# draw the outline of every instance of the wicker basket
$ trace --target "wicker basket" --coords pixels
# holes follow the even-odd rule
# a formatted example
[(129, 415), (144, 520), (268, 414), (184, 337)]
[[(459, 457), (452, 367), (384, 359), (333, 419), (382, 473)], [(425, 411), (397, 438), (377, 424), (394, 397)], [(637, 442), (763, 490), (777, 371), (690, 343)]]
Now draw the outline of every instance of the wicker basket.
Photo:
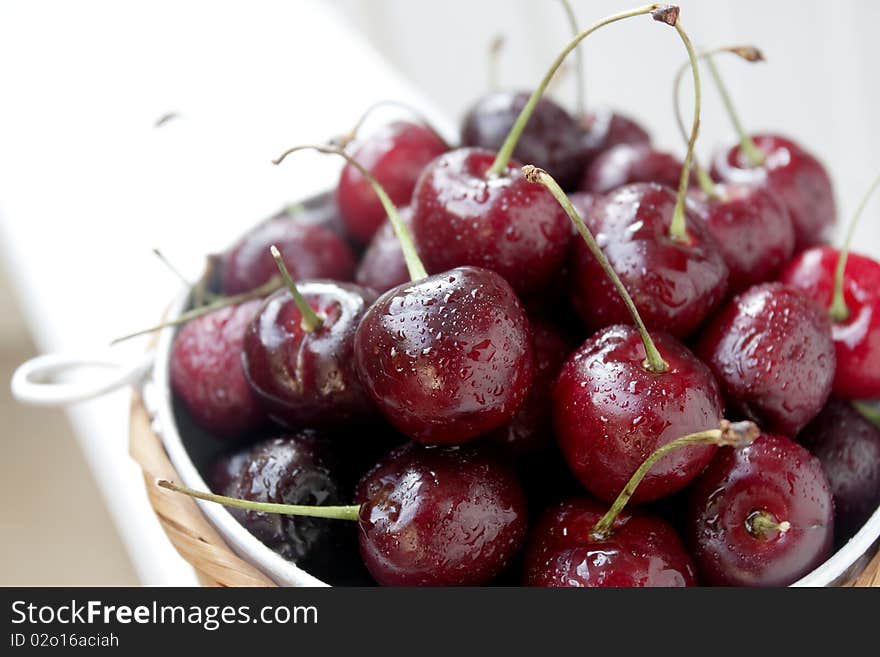
[[(135, 394), (132, 402), (130, 430), (130, 455), (142, 468), (149, 500), (164, 530), (178, 552), (195, 570), (199, 581), (205, 586), (275, 586), (274, 582), (255, 567), (233, 552), (203, 515), (195, 502), (191, 499), (158, 487), (154, 482), (160, 478), (180, 480), (166, 454), (160, 438), (152, 431), (149, 415), (139, 395)], [(878, 552), (860, 576), (849, 585), (858, 587), (880, 587), (880, 552)]]

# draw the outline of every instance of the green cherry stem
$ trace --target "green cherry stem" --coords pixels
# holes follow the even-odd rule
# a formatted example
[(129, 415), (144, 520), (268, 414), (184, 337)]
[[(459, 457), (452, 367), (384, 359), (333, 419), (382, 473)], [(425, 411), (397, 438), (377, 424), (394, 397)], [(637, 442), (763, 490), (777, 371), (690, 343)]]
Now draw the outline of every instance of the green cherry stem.
[(646, 359), (644, 365), (648, 371), (657, 374), (661, 374), (669, 370), (669, 365), (662, 357), (642, 320), (634, 303), (626, 288), (611, 264), (580, 216), (568, 197), (555, 180), (545, 171), (531, 165), (525, 165), (522, 170), (524, 177), (530, 182), (543, 185), (550, 192), (565, 211), (585, 242), (588, 248), (612, 283), (620, 296), (632, 317), (643, 342), (646, 354)]
[(198, 491), (167, 480), (156, 480), (156, 485), (162, 488), (191, 497), (231, 507), (252, 511), (267, 513), (330, 519), (359, 521), (360, 505), (328, 506), (312, 506), (257, 502)]
[(311, 333), (323, 326), (323, 319), (319, 316), (305, 299), (299, 291), (297, 286), (283, 260), (280, 252), (275, 245), (270, 245), (270, 252), (275, 262), (280, 274), (294, 301), (301, 314), (301, 326), (304, 331)]
[(487, 173), (487, 177), (498, 176), (503, 172), (512, 156), (519, 139), (535, 108), (550, 82), (565, 59), (578, 45), (583, 40), (598, 29), (615, 22), (640, 15), (651, 14), (657, 20), (674, 26), (678, 13), (678, 7), (667, 5), (650, 4), (645, 6), (611, 15), (599, 21), (580, 33), (561, 51), (545, 74), (541, 82), (533, 92), (518, 116)]
[(869, 421), (880, 427), (880, 407), (865, 402), (857, 401), (853, 401), (852, 404), (859, 413)]
[(683, 436), (671, 441), (655, 450), (637, 469), (606, 513), (594, 526), (591, 533), (595, 539), (602, 540), (610, 536), (615, 521), (635, 492), (638, 486), (656, 462), (669, 453), (686, 446), (707, 445), (741, 447), (751, 444), (760, 434), (759, 428), (753, 423), (748, 421), (732, 423), (722, 419), (719, 429), (707, 430)]
[(395, 206), (382, 187), (369, 172), (356, 160), (340, 148), (335, 146), (307, 145), (290, 148), (273, 161), (273, 164), (278, 165), (288, 156), (294, 153), (305, 150), (313, 150), (325, 154), (337, 155), (343, 158), (360, 172), (371, 186), (385, 209), (400, 244), (411, 280), (419, 280), (427, 277), (428, 275), (418, 255), (410, 233), (400, 216)]
[(851, 244), (858, 221), (871, 197), (880, 185), (880, 176), (878, 176), (871, 185), (866, 193), (862, 198), (849, 225), (845, 239), (839, 255), (835, 273), (833, 299), (828, 311), (833, 322), (844, 322), (850, 317), (850, 311), (846, 304), (844, 296), (844, 275)]
[(765, 156), (745, 130), (735, 109), (728, 90), (710, 54), (705, 57), (708, 67), (739, 140), (741, 152), (745, 154), (751, 165), (755, 167), (762, 165), (765, 160)]
[[(585, 68), (582, 48), (577, 48), (574, 53), (575, 59), (576, 107), (576, 116), (581, 117), (586, 116)], [(560, 0), (567, 18), (573, 37), (577, 37), (580, 31), (578, 21), (572, 5), (569, 0)]]
[(487, 78), (488, 86), (491, 91), (495, 91), (499, 89), (500, 85), (500, 54), (504, 47), (505, 39), (503, 35), (498, 34), (490, 41), (487, 54)]

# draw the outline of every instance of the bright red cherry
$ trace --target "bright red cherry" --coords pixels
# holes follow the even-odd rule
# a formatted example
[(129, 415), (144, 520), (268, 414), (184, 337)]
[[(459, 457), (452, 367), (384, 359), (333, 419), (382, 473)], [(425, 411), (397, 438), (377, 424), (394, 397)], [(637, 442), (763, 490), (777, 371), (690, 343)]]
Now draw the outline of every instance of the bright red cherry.
[(829, 319), (823, 311), (797, 289), (777, 283), (754, 286), (733, 299), (706, 327), (696, 351), (713, 371), (730, 405), (766, 430), (793, 436), (819, 413), (830, 395), (835, 369), (835, 354)]
[[(387, 219), (374, 234), (362, 256), (355, 275), (355, 280), (359, 285), (383, 292), (402, 284), (410, 280), (409, 274), (400, 244), (391, 222)], [(399, 210), (400, 217), (407, 227), (411, 226), (412, 210), (408, 207), (404, 207)]]
[[(400, 206), (410, 203), (415, 184), (426, 165), (438, 156), (448, 150), (447, 144), (428, 126), (398, 120), (383, 127), (359, 143), (353, 154), (354, 159), (373, 176), (386, 191), (393, 204)], [(342, 171), (336, 192), (338, 207), (350, 234), (362, 243), (367, 243), (386, 217), (386, 213), (382, 203), (361, 171), (351, 164), (346, 164)]]
[(688, 538), (703, 582), (714, 585), (759, 586), (784, 586), (795, 582), (826, 560), (831, 552), (833, 541), (833, 507), (831, 491), (819, 461), (804, 448), (785, 437), (764, 434), (749, 446), (738, 448), (727, 447), (720, 449), (701, 477), (695, 483), (690, 495)]
[(461, 267), (391, 289), (381, 296), (364, 315), (355, 335), (355, 357), (360, 378), (373, 401), (395, 428), (417, 441), (428, 444), (459, 444), (504, 425), (511, 420), (527, 396), (533, 373), (533, 356), (531, 332), (525, 312), (509, 284), (494, 272), (474, 267)]
[(183, 326), (175, 338), (170, 361), (170, 381), (173, 392), (183, 403), (196, 423), (218, 437), (236, 438), (258, 429), (265, 423), (266, 415), (259, 401), (247, 383), (241, 363), (241, 352), (245, 331), (261, 306), (260, 300), (252, 300), (239, 305), (226, 307), (194, 319)]
[(620, 144), (604, 151), (596, 157), (586, 169), (578, 185), (580, 190), (596, 193), (606, 193), (627, 184), (643, 182), (653, 182), (675, 189), (679, 184), (683, 163), (670, 153), (656, 150), (647, 144)]
[(696, 585), (695, 567), (691, 558), (672, 526), (661, 518), (647, 515), (624, 513), (616, 518), (611, 536), (600, 538), (593, 536), (593, 528), (606, 512), (606, 508), (593, 500), (573, 498), (565, 501), (545, 512), (531, 533), (525, 556), (525, 584), (531, 586), (560, 587), (672, 587)]

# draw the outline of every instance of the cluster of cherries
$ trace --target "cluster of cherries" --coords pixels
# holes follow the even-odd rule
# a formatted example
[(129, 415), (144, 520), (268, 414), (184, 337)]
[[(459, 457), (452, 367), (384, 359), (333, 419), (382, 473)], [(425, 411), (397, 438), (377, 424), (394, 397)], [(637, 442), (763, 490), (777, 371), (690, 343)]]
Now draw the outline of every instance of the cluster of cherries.
[[(698, 60), (673, 6), (649, 6), (614, 15), (577, 34), (533, 93), (493, 92), (475, 104), (463, 122), (460, 147), (451, 147), (424, 121), (395, 121), (371, 133), (309, 148), (347, 158), (334, 198), (286, 210), (249, 233), (217, 262), (209, 284), (194, 291), (195, 307), (183, 316), (172, 353), (171, 382), (176, 398), (194, 422), (234, 447), (212, 469), (211, 494), (160, 481), (167, 488), (231, 506), (242, 523), (273, 550), (300, 564), (338, 544), (345, 527), (356, 527), (360, 557), (373, 579), (382, 585), (477, 585), (509, 580), (545, 586), (789, 585), (820, 565), (880, 505), (880, 432), (854, 400), (880, 398), (880, 262), (824, 243), (836, 216), (831, 181), (821, 163), (800, 146), (780, 136), (739, 134), (740, 144), (721, 153), (707, 173), (692, 161), (700, 110)], [(585, 37), (605, 25), (642, 14), (675, 28), (688, 52), (695, 90), (695, 115), (685, 162), (653, 149), (648, 133), (633, 120), (611, 112), (569, 112), (542, 94), (563, 60)], [(332, 557), (341, 562), (353, 548), (338, 547)]]

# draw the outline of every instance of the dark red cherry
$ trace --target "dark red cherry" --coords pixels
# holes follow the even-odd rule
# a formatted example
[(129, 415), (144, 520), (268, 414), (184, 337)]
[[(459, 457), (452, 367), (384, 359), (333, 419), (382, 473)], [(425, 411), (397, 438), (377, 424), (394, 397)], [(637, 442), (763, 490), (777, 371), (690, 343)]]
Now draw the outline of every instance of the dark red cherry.
[(753, 285), (773, 279), (794, 254), (795, 239), (793, 226), (787, 209), (774, 195), (762, 187), (731, 183), (718, 183), (714, 188), (717, 198), (709, 198), (700, 192), (694, 195), (701, 203), (697, 206), (729, 269), (729, 292), (738, 293)]
[(457, 149), (439, 157), (426, 167), (413, 195), (412, 233), (418, 252), (429, 272), (441, 272), (455, 267), (470, 265), (489, 269), (501, 275), (522, 295), (531, 295), (544, 289), (563, 265), (571, 235), (568, 219), (554, 199), (542, 186), (524, 180), (519, 163), (510, 161), (500, 176), (486, 176), (495, 159), (495, 153), (478, 149)]
[(880, 429), (860, 414), (848, 401), (832, 398), (820, 413), (798, 436), (798, 440), (818, 458), (829, 481), (834, 500), (835, 529), (839, 539), (847, 539), (860, 529), (880, 504)]
[[(690, 335), (723, 300), (727, 289), (728, 269), (715, 242), (703, 221), (690, 210), (685, 211), (687, 241), (678, 241), (668, 235), (677, 196), (672, 189), (655, 184), (644, 183), (622, 187), (593, 202), (590, 214), (585, 220), (633, 299), (648, 328), (662, 330), (679, 337)], [(582, 241), (576, 240), (572, 252), (572, 291), (573, 303), (587, 326), (594, 330), (617, 323), (630, 322), (630, 315), (615, 288)]]
[[(513, 152), (513, 157), (523, 162), (533, 164), (547, 170), (565, 188), (570, 188), (575, 184), (584, 165), (581, 130), (576, 120), (564, 109), (549, 98), (542, 97), (538, 102)], [(466, 114), (462, 125), (461, 138), (462, 146), (473, 147), (494, 152), (499, 150), (529, 98), (530, 92), (497, 91), (484, 96)]]
[(242, 345), (246, 329), (260, 308), (262, 301), (252, 300), (239, 305), (226, 307), (192, 320), (181, 328), (175, 339), (170, 360), (170, 381), (173, 392), (183, 403), (196, 423), (219, 437), (235, 438), (259, 428), (265, 421), (266, 415), (246, 380), (241, 363)]
[(368, 569), (379, 584), (395, 586), (441, 586), (486, 584), (501, 572), (519, 550), (525, 537), (527, 517), (526, 500), (514, 473), (483, 448), (425, 448), (411, 443), (394, 451), (364, 476), (358, 487), (357, 498), (362, 504), (360, 514), (360, 552)]
[[(272, 438), (224, 457), (214, 464), (211, 487), (218, 494), (252, 501), (286, 504), (317, 505), (330, 505), (344, 503), (344, 498), (339, 481), (334, 474), (334, 459), (329, 450), (329, 443), (321, 440), (312, 433), (304, 431)], [(229, 510), (246, 529), (278, 554), (296, 563), (316, 557), (332, 546), (334, 535), (341, 529), (335, 520), (281, 515), (233, 508)]]
[(429, 444), (458, 444), (502, 426), (511, 420), (525, 399), (532, 381), (533, 357), (531, 332), (525, 312), (509, 284), (493, 271), (472, 267), (462, 267), (391, 289), (382, 295), (366, 312), (355, 335), (355, 356), (360, 379), (375, 404), (398, 430), (419, 442)]
[(731, 407), (758, 423), (764, 430), (793, 436), (819, 413), (830, 395), (835, 369), (835, 356), (829, 319), (823, 311), (796, 289), (776, 282), (753, 287), (736, 297), (709, 323), (700, 340), (697, 352), (713, 371)]
[(323, 225), (303, 222), (285, 213), (269, 220), (247, 235), (224, 256), (222, 271), (222, 292), (228, 295), (249, 291), (265, 283), (279, 272), (268, 248), (273, 244), (278, 247), (290, 272), (297, 280), (320, 278), (349, 282), (354, 276), (355, 259), (350, 247), (337, 233)]
[[(602, 500), (613, 501), (643, 461), (659, 447), (683, 435), (717, 427), (723, 413), (720, 391), (707, 367), (672, 337), (661, 332), (651, 333), (658, 349), (670, 368), (664, 373), (652, 373), (645, 366), (646, 353), (639, 333), (633, 326), (619, 325), (603, 329), (586, 341), (563, 366), (553, 390), (553, 418), (559, 445), (571, 469), (587, 490)], [(633, 499), (642, 502), (666, 496), (686, 486), (708, 463), (716, 449), (712, 444), (682, 448), (668, 454), (653, 467), (638, 488)]]
[[(846, 399), (867, 399), (880, 398), (880, 263), (866, 256), (850, 253), (844, 270), (843, 287), (844, 300), (849, 311), (848, 319), (831, 322), (831, 328), (836, 354), (837, 367), (833, 388), (835, 394)], [(782, 272), (780, 280), (797, 288), (823, 309), (829, 309), (833, 299), (836, 269), (840, 252), (832, 247), (817, 247), (799, 254)]]
[(658, 183), (674, 189), (678, 189), (683, 163), (670, 153), (656, 150), (646, 144), (621, 144), (601, 152), (586, 169), (578, 185), (580, 190), (596, 193), (606, 193), (624, 185), (635, 183)]
[(376, 292), (355, 285), (325, 281), (311, 281), (298, 286), (300, 293), (324, 323), (312, 332), (304, 328), (302, 315), (288, 289), (280, 290), (268, 299), (245, 333), (242, 356), (244, 371), (251, 388), (262, 401), (271, 418), (285, 426), (325, 428), (371, 420), (376, 415), (354, 368), (354, 335), (359, 322), (376, 297)]
[(534, 351), (534, 371), (532, 385), (524, 402), (512, 420), (505, 426), (491, 433), (488, 438), (499, 445), (503, 450), (516, 456), (532, 454), (553, 443), (552, 408), (551, 394), (554, 381), (564, 362), (577, 346), (571, 335), (546, 319), (532, 317), (530, 323), (532, 328)]
[(696, 584), (695, 568), (691, 558), (672, 526), (661, 518), (626, 511), (617, 517), (612, 534), (606, 538), (596, 538), (591, 531), (608, 509), (588, 498), (573, 498), (546, 511), (531, 532), (526, 551), (525, 566), (525, 584), (532, 586), (557, 587), (667, 587), (692, 586)]
[(702, 581), (711, 585), (784, 586), (793, 583), (814, 569), (830, 556), (833, 540), (833, 506), (830, 488), (819, 461), (805, 449), (788, 438), (764, 434), (751, 445), (740, 448), (722, 447), (691, 490), (688, 524), (688, 536)]
[[(386, 219), (373, 236), (362, 257), (357, 269), (355, 280), (359, 285), (371, 288), (379, 292), (383, 292), (409, 281), (410, 277), (400, 244), (390, 221)], [(402, 220), (407, 227), (411, 227), (412, 210), (408, 207), (399, 208), (399, 213)]]
[(753, 167), (737, 145), (718, 154), (713, 162), (712, 177), (723, 181), (764, 186), (779, 199), (789, 211), (795, 233), (797, 251), (822, 243), (836, 220), (836, 210), (833, 187), (826, 169), (815, 157), (791, 140), (777, 135), (753, 135), (753, 140), (766, 159), (764, 163)]
[(581, 143), (583, 150), (584, 165), (587, 166), (602, 152), (621, 144), (635, 145), (639, 144), (650, 145), (651, 138), (648, 132), (634, 120), (624, 115), (614, 112), (607, 108), (601, 108), (587, 113), (580, 121), (583, 132)]
[[(409, 205), (416, 182), (425, 166), (435, 158), (449, 149), (446, 144), (430, 127), (409, 122), (397, 121), (383, 127), (359, 143), (353, 153), (354, 159), (369, 171), (386, 192), (395, 206)], [(350, 234), (362, 243), (368, 242), (387, 216), (382, 204), (368, 181), (356, 167), (346, 164), (342, 170), (336, 193), (338, 207)]]

